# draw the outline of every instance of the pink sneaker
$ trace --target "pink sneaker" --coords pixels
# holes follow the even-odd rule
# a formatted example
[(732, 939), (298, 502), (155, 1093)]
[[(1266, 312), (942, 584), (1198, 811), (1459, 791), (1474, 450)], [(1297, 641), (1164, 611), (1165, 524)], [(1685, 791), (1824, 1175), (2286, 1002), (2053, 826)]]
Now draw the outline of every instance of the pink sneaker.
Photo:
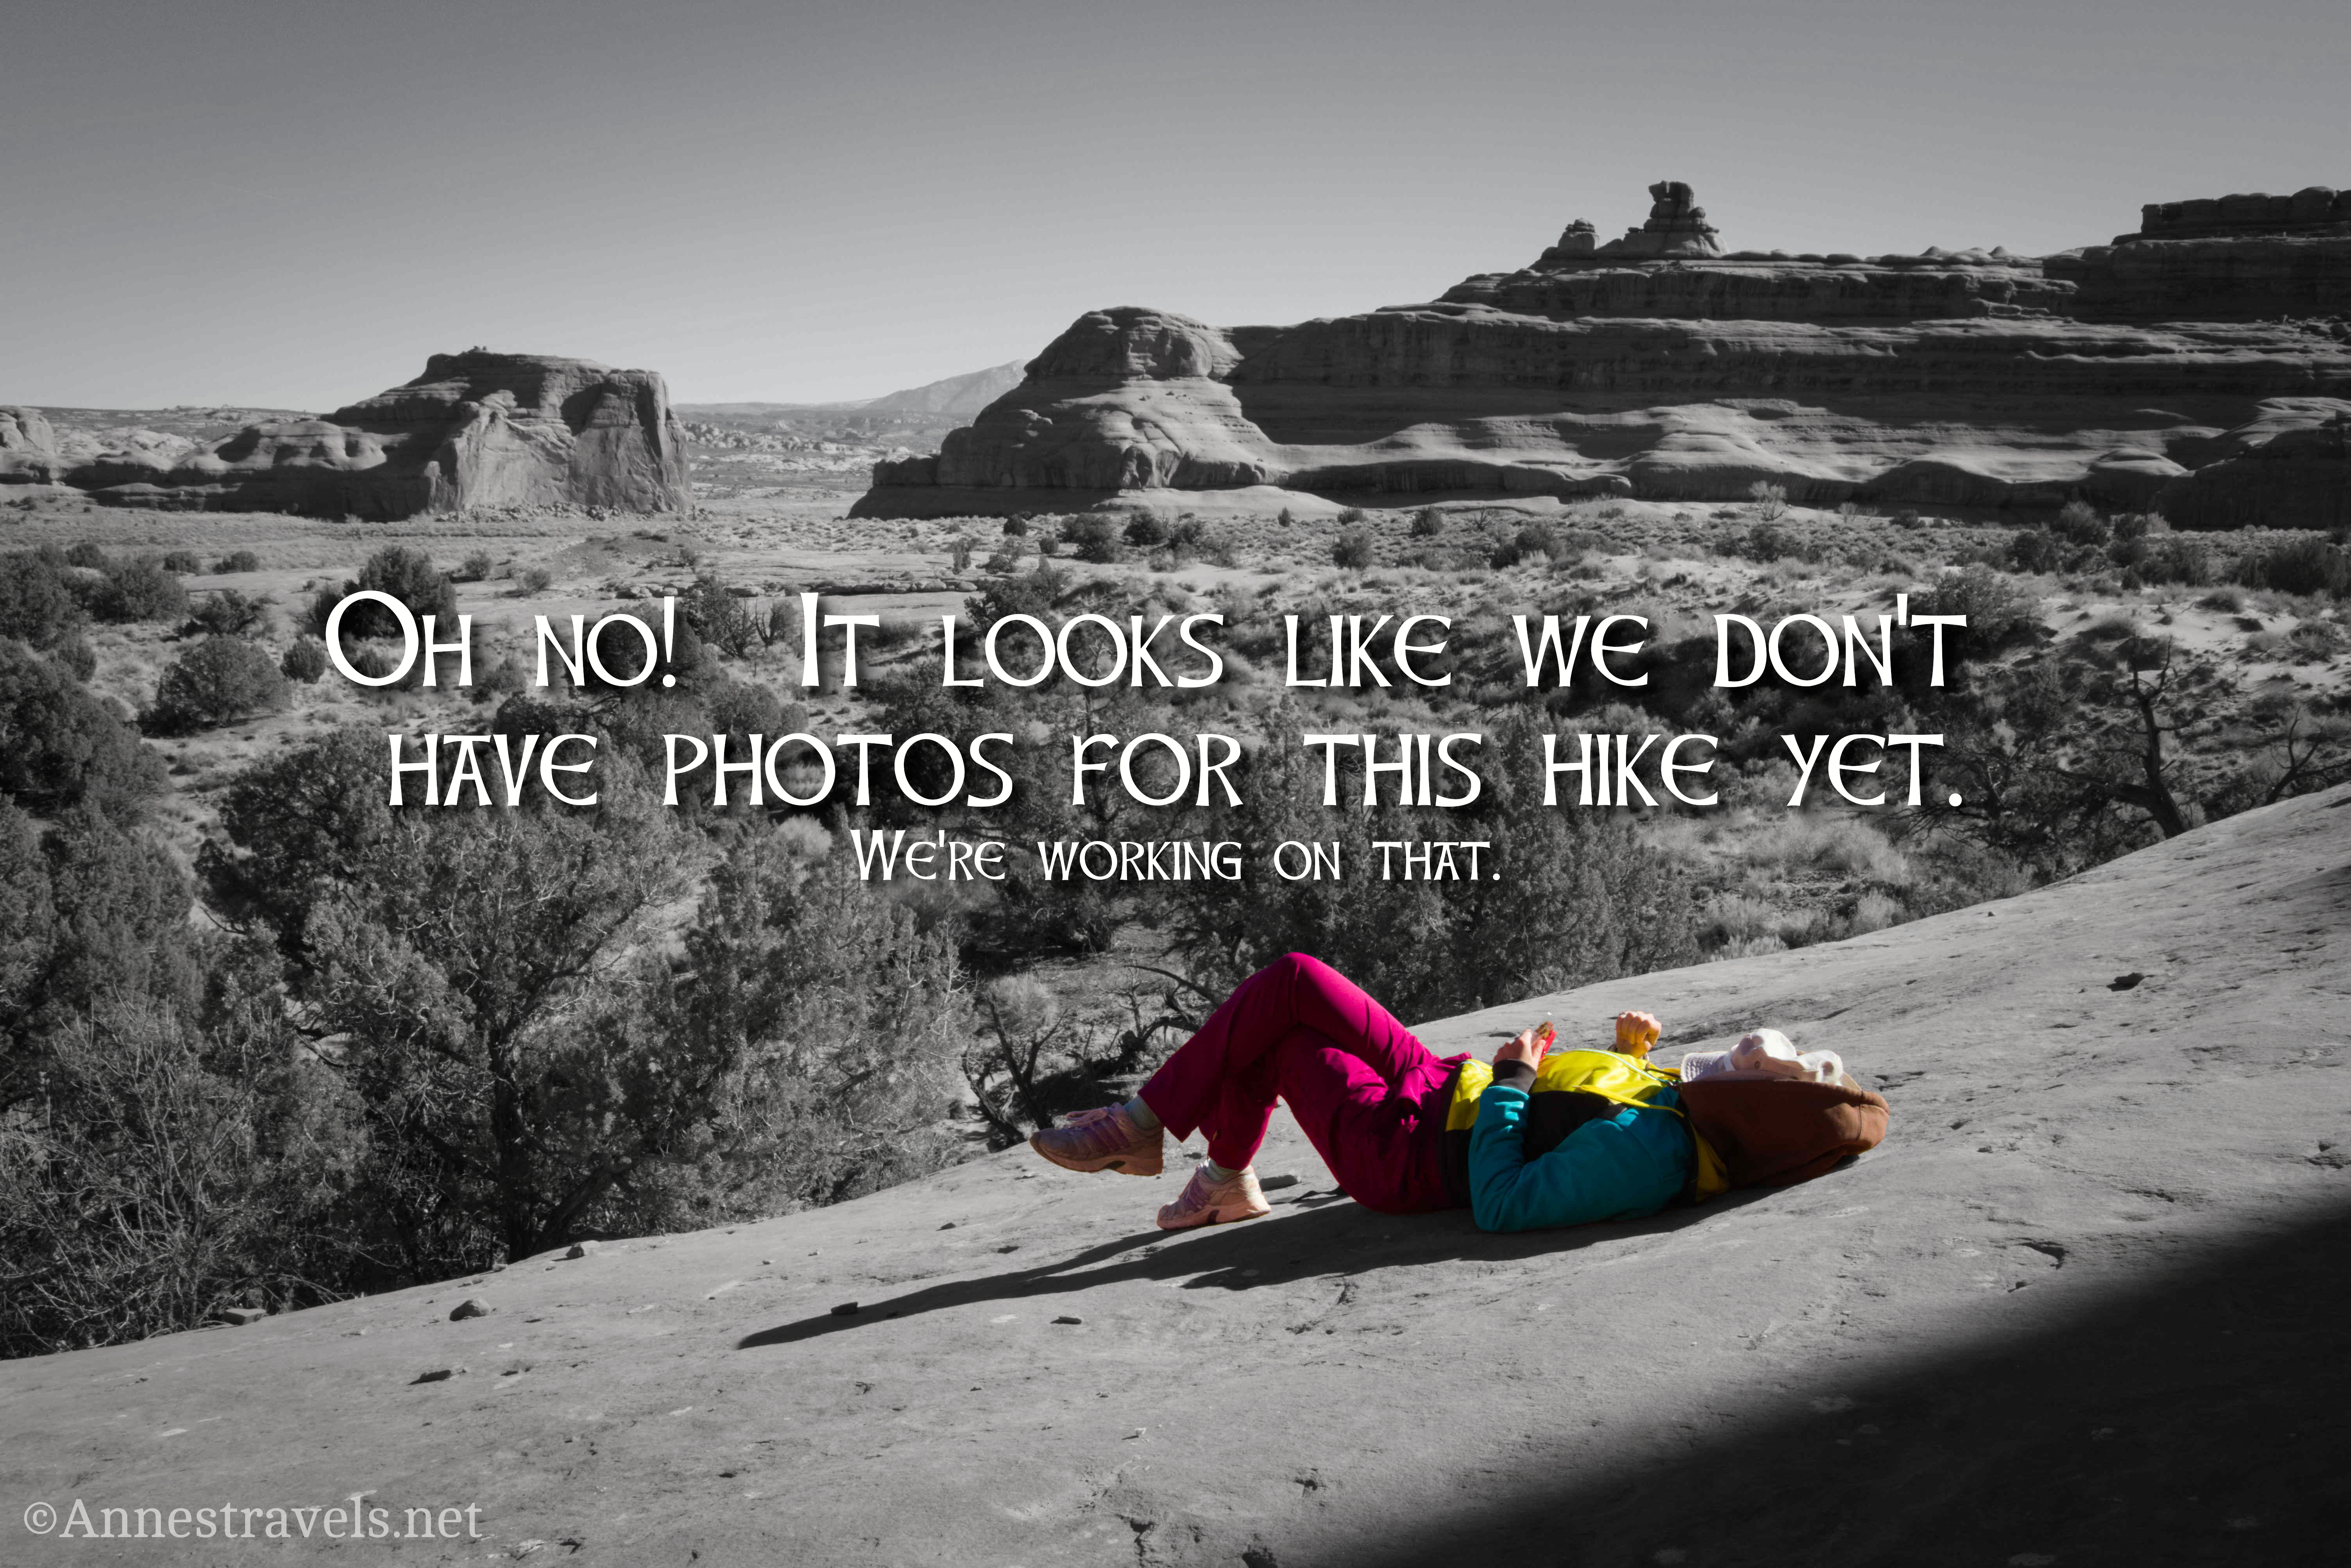
[(1120, 1104), (1081, 1112), (1067, 1118), (1061, 1127), (1039, 1130), (1028, 1140), (1033, 1150), (1050, 1162), (1070, 1170), (1091, 1173), (1111, 1168), (1130, 1176), (1158, 1176), (1163, 1170), (1164, 1127), (1144, 1132)]
[(1159, 1210), (1156, 1222), (1160, 1229), (1178, 1230), (1256, 1218), (1270, 1213), (1252, 1168), (1245, 1167), (1221, 1183), (1209, 1182), (1205, 1163), (1195, 1169), (1180, 1197)]

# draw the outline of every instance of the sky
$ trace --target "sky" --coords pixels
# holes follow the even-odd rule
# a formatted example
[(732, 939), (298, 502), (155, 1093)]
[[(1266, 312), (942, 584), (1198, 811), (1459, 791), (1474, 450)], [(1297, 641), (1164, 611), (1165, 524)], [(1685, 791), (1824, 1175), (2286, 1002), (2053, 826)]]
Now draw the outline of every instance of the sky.
[(1499, 3), (870, 0), (819, 5), (721, 0), (214, 1), (76, 4), (13, 6), (0, 40), (0, 402), (130, 409), (195, 403), (326, 410), (415, 376), (428, 353), (478, 344), (660, 371), (681, 402), (862, 398), (1032, 355), (1085, 309), (1141, 303), (1221, 324), (1282, 323), (1429, 298), (1466, 275), (1523, 266), (1579, 215), (1610, 236), (1643, 219), (1651, 181), (1690, 181), (1728, 247), (1869, 253), (1980, 246), (2044, 254), (2136, 229), (2143, 202), (2351, 183), (2351, 123), (2341, 100), (2351, 12), (2341, 1), (1799, 0)]

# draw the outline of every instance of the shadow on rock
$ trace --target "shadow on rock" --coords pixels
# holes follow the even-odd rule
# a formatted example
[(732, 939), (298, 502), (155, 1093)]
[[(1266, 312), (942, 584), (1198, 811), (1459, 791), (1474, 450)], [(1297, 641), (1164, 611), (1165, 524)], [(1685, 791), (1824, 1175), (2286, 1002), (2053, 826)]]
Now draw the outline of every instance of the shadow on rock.
[(1183, 1288), (1243, 1291), (1313, 1278), (1353, 1276), (1379, 1270), (1463, 1260), (1502, 1261), (1578, 1250), (1604, 1240), (1664, 1233), (1722, 1220), (1768, 1189), (1753, 1189), (1698, 1207), (1677, 1207), (1645, 1219), (1507, 1235), (1478, 1231), (1466, 1210), (1407, 1217), (1380, 1215), (1336, 1197), (1307, 1197), (1281, 1207), (1265, 1219), (1182, 1233), (1146, 1232), (1105, 1242), (1050, 1263), (930, 1286), (893, 1299), (861, 1303), (855, 1314), (820, 1314), (752, 1333), (738, 1343), (738, 1350), (789, 1344), (888, 1320), (1047, 1292), (1058, 1294), (1122, 1282), (1181, 1281)]
[(1868, 1372), (1839, 1354), (1760, 1402), (1749, 1389), (1701, 1432), (1686, 1424), (1636, 1437), (1602, 1463), (1569, 1464), (1536, 1439), (1516, 1455), (1510, 1476), (1413, 1528), (1364, 1539), (1277, 1542), (1283, 1568), (1405, 1568), (1434, 1563), (1780, 1568), (1781, 1564), (2055, 1565), (2069, 1568), (2351, 1563), (2351, 1472), (2342, 1464), (2342, 1414), (2351, 1404), (2351, 1357), (2342, 1347), (2341, 1312), (2351, 1292), (2351, 1210), (2195, 1246), (2193, 1256), (2137, 1273), (2033, 1329), (1938, 1345)]

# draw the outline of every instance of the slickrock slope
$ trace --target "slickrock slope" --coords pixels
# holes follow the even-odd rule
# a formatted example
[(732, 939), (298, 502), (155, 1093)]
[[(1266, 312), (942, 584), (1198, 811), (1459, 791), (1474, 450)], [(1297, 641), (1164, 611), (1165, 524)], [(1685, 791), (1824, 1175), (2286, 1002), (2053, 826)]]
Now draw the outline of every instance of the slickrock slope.
[[(1581, 219), (1527, 268), (1467, 278), (1435, 301), (1280, 328), (1219, 328), (1137, 307), (1089, 312), (1029, 365), (1027, 378), (928, 456), (880, 464), (860, 509), (872, 515), (1066, 509), (1145, 489), (1212, 490), (1266, 485), (1380, 505), (1480, 493), (1740, 499), (1758, 479), (1778, 484), (1799, 502), (2052, 507), (2078, 495), (2111, 507), (2158, 508), (2188, 527), (2351, 523), (2351, 469), (2340, 458), (2351, 408), (2351, 225), (2333, 191), (2199, 204), (2250, 213), (2234, 228), (2189, 225), (2151, 207), (2145, 234), (2042, 260), (1980, 250), (1872, 257), (1723, 251), (1686, 184), (1659, 183), (1648, 221), (1604, 246)], [(2277, 455), (2294, 473), (2247, 461), (2264, 443), (2289, 437)]]
[[(682, 438), (658, 373), (615, 370), (590, 361), (477, 350), (431, 356), (421, 377), (324, 417), (262, 422), (180, 454), (134, 448), (68, 462), (42, 452), (38, 430), (17, 420), (13, 442), (0, 426), (0, 482), (63, 483), (109, 506), (282, 511), (321, 516), (392, 518), (485, 507), (596, 507), (642, 514), (680, 509), (690, 503)], [(12, 463), (14, 442), (24, 442), (27, 455)]]
[[(731, 1230), (615, 1244), (576, 1262), (539, 1257), (467, 1281), (104, 1351), (0, 1364), (0, 1524), (11, 1564), (247, 1561), (268, 1549), (32, 1539), (16, 1522), (26, 1507), (329, 1505), (356, 1490), (387, 1509), (478, 1505), (486, 1542), (402, 1548), (404, 1559), (481, 1561), (545, 1542), (543, 1561), (648, 1563), (1401, 1564), (2283, 1564), (2344, 1560), (2351, 1501), (2339, 1441), (2351, 1371), (2339, 1343), (2351, 1243), (2351, 788), (2219, 822), (2055, 888), (1823, 947), (1619, 981), (1426, 1026), (1437, 1049), (1489, 1051), (1500, 1033), (1548, 1014), (1576, 1044), (1633, 1004), (1664, 1015), (1667, 1060), (1771, 1021), (1807, 1047), (1834, 1046), (1895, 1108), (1889, 1141), (1827, 1178), (1632, 1222), (1512, 1237), (1481, 1235), (1459, 1214), (1387, 1219), (1340, 1198), (1284, 1115), (1259, 1168), (1301, 1177), (1267, 1220), (1171, 1239), (1148, 1226), (1178, 1181), (1066, 1175), (1019, 1149), (838, 1207)], [(448, 1321), (474, 1295), (491, 1315)]]

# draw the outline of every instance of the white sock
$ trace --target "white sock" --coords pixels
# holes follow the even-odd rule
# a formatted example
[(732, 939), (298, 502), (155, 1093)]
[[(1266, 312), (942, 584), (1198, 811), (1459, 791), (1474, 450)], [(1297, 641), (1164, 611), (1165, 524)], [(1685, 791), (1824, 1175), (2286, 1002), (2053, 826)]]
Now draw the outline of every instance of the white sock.
[(1232, 1169), (1222, 1166), (1212, 1160), (1204, 1160), (1202, 1167), (1210, 1185), (1218, 1185), (1229, 1180), (1239, 1174), (1239, 1170), (1248, 1168), (1247, 1166)]
[(1164, 1124), (1139, 1095), (1125, 1103), (1123, 1108), (1128, 1116), (1139, 1129), (1146, 1133), (1158, 1129)]

